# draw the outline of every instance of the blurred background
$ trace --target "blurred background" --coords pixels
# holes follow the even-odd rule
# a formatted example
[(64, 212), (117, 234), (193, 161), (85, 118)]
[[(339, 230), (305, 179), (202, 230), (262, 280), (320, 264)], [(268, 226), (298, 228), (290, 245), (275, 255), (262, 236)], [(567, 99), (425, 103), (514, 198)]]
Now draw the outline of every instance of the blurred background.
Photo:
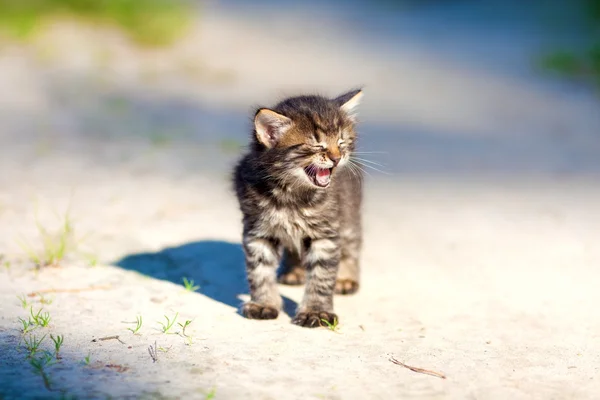
[[(4, 367), (0, 367), (0, 390), (20, 398), (31, 386), (45, 399), (48, 390), (26, 364), (17, 317), (28, 314), (14, 299), (27, 291), (109, 285), (110, 290), (62, 294), (51, 307), (55, 333), (68, 333), (64, 359), (51, 373), (59, 388), (90, 398), (89, 393), (135, 396), (140, 390), (160, 390), (176, 398), (190, 398), (190, 389), (218, 387), (219, 398), (257, 397), (291, 399), (293, 387), (325, 390), (335, 384), (340, 393), (318, 398), (435, 397), (454, 392), (456, 398), (504, 398), (561, 397), (584, 398), (597, 392), (599, 315), (598, 268), (600, 261), (600, 0), (406, 0), (258, 1), (236, 0), (0, 0), (0, 272), (0, 329)], [(255, 107), (271, 105), (286, 96), (314, 92), (333, 97), (361, 85), (365, 94), (359, 110), (360, 149), (366, 175), (364, 218), (365, 242), (360, 294), (335, 297), (344, 336), (314, 336), (292, 326), (283, 315), (268, 326), (243, 320), (235, 311), (247, 294), (241, 239), (241, 215), (230, 182), (231, 169), (247, 143)], [(128, 335), (136, 351), (123, 351), (120, 343), (90, 343), (91, 337), (126, 333), (123, 323), (143, 314), (145, 327), (176, 313), (194, 320), (203, 344), (188, 348), (180, 339), (169, 356), (175, 362), (151, 363), (146, 348), (155, 337)], [(403, 376), (383, 355), (393, 351), (403, 360), (447, 373), (450, 380), (418, 380), (410, 370)], [(288, 307), (301, 301), (302, 288), (280, 287)], [(192, 279), (193, 298), (182, 292), (183, 278)], [(100, 369), (79, 367), (88, 353)], [(106, 371), (123, 364), (132, 373)]]
[(180, 1), (156, 0), (0, 0), (0, 163), (6, 219), (13, 215), (15, 225), (30, 210), (34, 196), (63, 198), (73, 191), (87, 192), (85, 202), (101, 198), (94, 211), (121, 195), (136, 194), (136, 205), (165, 192), (153, 188), (142, 198), (139, 194), (161, 180), (176, 188), (179, 182), (201, 177), (227, 191), (229, 171), (246, 143), (250, 130), (250, 118), (256, 106), (268, 106), (286, 96), (312, 91), (332, 97), (359, 85), (366, 91), (360, 111), (361, 151), (368, 152), (368, 182), (400, 183), (417, 180), (451, 184), (469, 179), (489, 182), (496, 178), (510, 181), (594, 179), (600, 171), (600, 119), (598, 93), (600, 78), (600, 4), (597, 0), (557, 1), (434, 0), (412, 1), (255, 1), (232, 0)]

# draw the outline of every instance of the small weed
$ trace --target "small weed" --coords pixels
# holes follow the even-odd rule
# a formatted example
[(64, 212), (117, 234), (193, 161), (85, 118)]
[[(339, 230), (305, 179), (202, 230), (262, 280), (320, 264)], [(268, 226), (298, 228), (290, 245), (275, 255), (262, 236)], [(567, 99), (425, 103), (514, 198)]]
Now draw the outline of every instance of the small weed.
[(325, 319), (321, 319), (322, 322), (326, 325), (328, 329), (334, 332), (338, 333), (338, 322), (337, 318), (335, 318), (333, 324), (328, 321)]
[(90, 255), (88, 258), (89, 265), (92, 267), (94, 267), (98, 265), (98, 257), (95, 255)]
[(49, 313), (47, 312), (46, 312), (38, 318), (38, 323), (41, 327), (45, 327), (48, 326), (49, 323), (51, 318)]
[(29, 304), (25, 295), (19, 295), (21, 296), (17, 296), (21, 304), (22, 308), (26, 309), (27, 308), (29, 307), (30, 303)]
[(40, 303), (43, 304), (49, 305), (52, 304), (53, 300), (54, 299), (48, 298), (47, 299), (44, 295), (40, 294)]
[[(94, 267), (98, 265), (99, 261), (98, 255), (88, 251), (83, 251), (79, 250), (78, 252), (77, 250), (77, 255), (87, 262), (90, 267)], [(78, 241), (81, 242), (81, 239)]]
[(178, 324), (182, 329), (182, 335), (187, 337), (186, 333), (185, 332), (186, 327), (190, 325), (192, 321), (190, 320), (186, 320), (184, 324), (178, 323)]
[(0, 254), (0, 264), (1, 262), (4, 268), (5, 266), (6, 270), (10, 269), (11, 264), (9, 260), (5, 258), (7, 257), (6, 256), (2, 254)]
[(131, 328), (126, 328), (131, 331), (134, 335), (138, 333), (139, 330), (142, 326), (142, 316), (136, 316), (136, 325), (135, 329)]
[(44, 353), (43, 357), (37, 358), (31, 358), (29, 362), (33, 369), (35, 373), (41, 376), (44, 382), (46, 389), (51, 390), (51, 383), (50, 378), (45, 370), (45, 368), (52, 365), (57, 362), (53, 359), (51, 354), (47, 353)]
[(26, 349), (29, 353), (28, 357), (32, 357), (34, 355), (39, 351), (39, 347), (43, 341), (45, 339), (46, 335), (42, 336), (39, 340), (35, 335), (31, 335), (28, 337), (24, 338), (25, 347)]
[(55, 338), (51, 333), (50, 337), (54, 344), (55, 348), (55, 357), (57, 360), (61, 358), (60, 357), (59, 352), (64, 340), (64, 336), (60, 335), (57, 335)]
[(211, 400), (215, 398), (216, 394), (216, 389), (214, 386), (206, 395), (205, 399), (207, 400)]
[(41, 313), (43, 309), (40, 309), (34, 316), (33, 310), (33, 306), (31, 306), (30, 309), (30, 316), (31, 316), (30, 320), (34, 320), (33, 321), (36, 325), (40, 325), (37, 323), (39, 316), (40, 318)]
[(158, 350), (163, 352), (166, 353), (170, 350), (171, 350), (172, 346), (169, 346), (169, 347), (165, 349), (165, 348), (159, 346), (158, 349)]
[(91, 360), (91, 356), (89, 352), (88, 351), (88, 355), (84, 358), (83, 362), (86, 366), (90, 364)]
[(186, 291), (190, 292), (194, 292), (200, 288), (200, 286), (196, 285), (194, 285), (194, 280), (189, 280), (185, 277), (183, 277), (183, 281)]
[(42, 327), (47, 327), (49, 323), (51, 318), (49, 312), (44, 312), (46, 313), (42, 314), (42, 309), (41, 309), (34, 315), (33, 311), (33, 307), (30, 307), (30, 310), (31, 318), (36, 325)]
[(37, 325), (30, 319), (26, 320), (22, 318), (19, 317), (19, 320), (22, 324), (21, 334), (25, 334), (37, 328)]
[(167, 322), (165, 324), (159, 321), (157, 323), (161, 325), (163, 333), (169, 333), (167, 332), (171, 329), (175, 322), (178, 316), (178, 313), (176, 313), (176, 314), (173, 319), (174, 320), (170, 320), (166, 315), (164, 316)]
[(57, 266), (65, 257), (67, 253), (75, 247), (73, 236), (73, 228), (68, 211), (62, 218), (61, 227), (56, 232), (51, 233), (44, 227), (40, 223), (36, 212), (36, 225), (42, 240), (42, 250), (38, 251), (24, 241), (19, 242), (19, 244), (30, 260), (34, 263), (37, 268), (41, 268), (47, 266)]

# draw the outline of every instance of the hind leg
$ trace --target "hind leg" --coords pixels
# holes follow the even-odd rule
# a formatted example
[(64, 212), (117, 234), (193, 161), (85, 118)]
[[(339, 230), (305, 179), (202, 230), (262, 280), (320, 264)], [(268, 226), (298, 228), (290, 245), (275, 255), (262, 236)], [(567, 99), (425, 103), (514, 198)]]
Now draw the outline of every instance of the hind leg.
[(300, 255), (295, 251), (291, 251), (285, 248), (282, 264), (282, 270), (280, 276), (278, 277), (278, 281), (283, 284), (290, 285), (301, 285), (305, 283), (306, 279), (306, 274), (305, 269), (302, 264)]
[(360, 283), (360, 265), (359, 261), (362, 239), (359, 228), (355, 228), (354, 230), (343, 232), (345, 233), (342, 237), (342, 253), (335, 288), (335, 293), (344, 295), (356, 293), (358, 291)]
[(350, 259), (346, 259), (341, 261), (337, 279), (336, 278), (335, 293), (338, 294), (342, 294), (344, 295), (353, 294), (357, 292), (359, 288), (360, 276), (359, 265), (357, 260)]

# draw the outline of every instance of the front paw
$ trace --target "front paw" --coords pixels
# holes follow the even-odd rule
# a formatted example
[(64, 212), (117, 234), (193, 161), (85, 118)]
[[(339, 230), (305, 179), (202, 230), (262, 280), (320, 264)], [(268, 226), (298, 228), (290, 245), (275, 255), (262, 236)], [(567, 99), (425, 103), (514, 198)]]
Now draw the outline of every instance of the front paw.
[(271, 319), (276, 319), (279, 313), (278, 309), (272, 306), (264, 305), (252, 302), (248, 302), (243, 305), (242, 309), (242, 313), (246, 318), (251, 319), (264, 319), (262, 320)]
[(331, 312), (321, 311), (301, 311), (296, 315), (292, 321), (294, 324), (305, 327), (313, 328), (328, 325), (323, 322), (326, 321), (330, 324), (334, 325), (337, 321), (337, 315)]

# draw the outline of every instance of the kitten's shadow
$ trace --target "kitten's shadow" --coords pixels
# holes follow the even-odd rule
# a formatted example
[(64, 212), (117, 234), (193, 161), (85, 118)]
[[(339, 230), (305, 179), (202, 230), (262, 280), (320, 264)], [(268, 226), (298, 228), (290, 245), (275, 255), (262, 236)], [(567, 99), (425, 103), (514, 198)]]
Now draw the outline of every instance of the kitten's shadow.
[[(194, 280), (194, 284), (201, 286), (198, 292), (224, 304), (237, 308), (238, 312), (242, 302), (238, 295), (248, 293), (243, 250), (240, 244), (221, 241), (198, 241), (175, 247), (168, 248), (152, 253), (142, 253), (127, 255), (114, 264), (122, 268), (136, 271), (155, 278), (170, 281), (183, 286), (183, 277)], [(297, 303), (284, 296), (284, 312), (290, 316), (294, 315)]]

